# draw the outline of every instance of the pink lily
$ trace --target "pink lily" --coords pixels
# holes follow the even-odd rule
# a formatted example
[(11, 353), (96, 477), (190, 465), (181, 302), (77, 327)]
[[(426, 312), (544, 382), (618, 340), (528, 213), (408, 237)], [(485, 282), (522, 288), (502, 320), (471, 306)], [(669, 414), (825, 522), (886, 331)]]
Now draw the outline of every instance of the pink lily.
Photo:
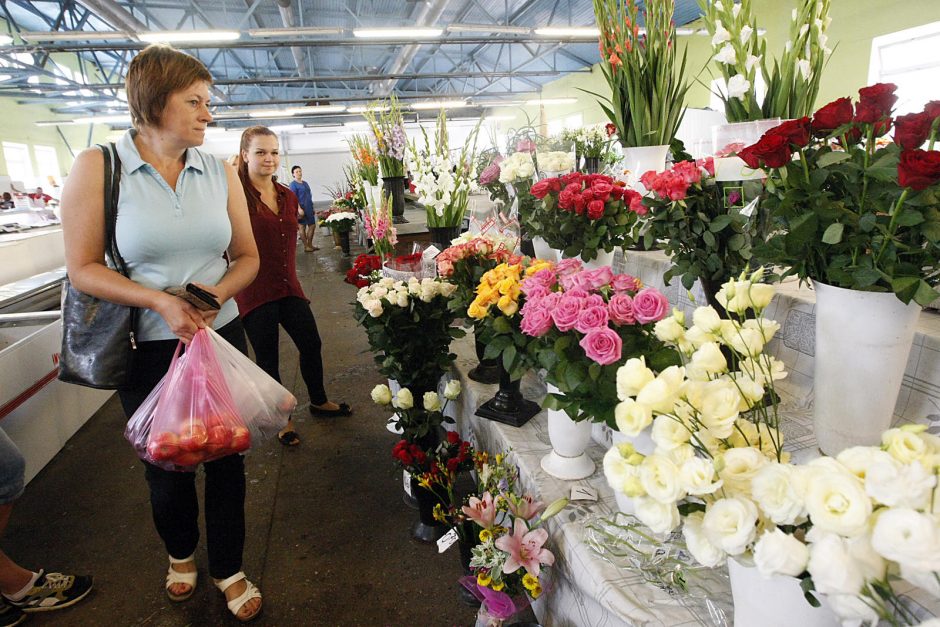
[(542, 548), (548, 537), (547, 530), (539, 528), (529, 531), (525, 522), (520, 518), (515, 518), (513, 533), (502, 536), (495, 541), (495, 546), (509, 554), (503, 566), (503, 572), (511, 573), (523, 566), (529, 574), (538, 577), (540, 572), (540, 565), (552, 565), (554, 561), (554, 556), (548, 549)]
[(496, 513), (496, 507), (492, 495), (488, 492), (484, 492), (482, 500), (476, 497), (471, 497), (468, 501), (468, 505), (462, 507), (463, 513), (477, 524), (485, 529), (490, 529), (495, 525)]
[(508, 507), (513, 516), (525, 520), (530, 520), (544, 509), (544, 503), (534, 500), (531, 495), (525, 495), (521, 497), (510, 496), (508, 500)]

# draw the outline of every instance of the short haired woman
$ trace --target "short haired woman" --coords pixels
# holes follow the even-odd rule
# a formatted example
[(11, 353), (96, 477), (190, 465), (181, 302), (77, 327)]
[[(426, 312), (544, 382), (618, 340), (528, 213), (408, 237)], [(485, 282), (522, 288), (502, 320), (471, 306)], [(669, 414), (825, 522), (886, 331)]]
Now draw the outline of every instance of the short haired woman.
[[(187, 344), (199, 329), (210, 326), (245, 353), (248, 349), (233, 297), (253, 280), (258, 270), (258, 257), (242, 188), (233, 168), (196, 148), (202, 144), (212, 116), (208, 110), (212, 77), (200, 60), (166, 46), (152, 45), (138, 54), (127, 69), (126, 88), (133, 126), (115, 146), (122, 163), (116, 234), (117, 244), (129, 270), (129, 279), (106, 266), (103, 203), (103, 153), (93, 148), (78, 155), (63, 193), (62, 211), (67, 271), (74, 287), (90, 295), (138, 308), (137, 348), (129, 387), (118, 392), (126, 415), (132, 415), (167, 371), (179, 340)], [(243, 456), (235, 454), (204, 464), (206, 537), (210, 575), (226, 598), (229, 610), (241, 621), (253, 620), (261, 613), (261, 594), (241, 571), (245, 534), (244, 505), (246, 485)], [(154, 521), (170, 557), (165, 592), (172, 602), (190, 599), (198, 582), (194, 557), (199, 535), (195, 472), (175, 472), (144, 462)], [(203, 312), (163, 289), (193, 283), (214, 294), (222, 309)]]
[[(238, 172), (248, 203), (250, 219), (261, 261), (260, 269), (254, 282), (236, 297), (243, 323), (260, 367), (279, 382), (279, 326), (283, 326), (298, 348), (301, 375), (308, 389), (311, 413), (316, 416), (347, 416), (352, 412), (348, 404), (329, 401), (324, 388), (320, 338), (314, 316), (297, 277), (295, 240), (298, 227), (298, 202), (296, 196), (286, 187), (276, 182), (274, 176), (280, 164), (279, 145), (276, 134), (264, 126), (252, 126), (243, 131), (240, 144)], [(278, 436), (281, 443), (290, 446), (301, 443), (291, 420)]]
[(312, 193), (309, 184), (303, 180), (303, 172), (301, 166), (295, 164), (291, 169), (292, 178), (289, 187), (298, 199), (299, 205), (303, 213), (299, 218), (300, 229), (305, 252), (312, 252), (318, 249), (312, 244), (316, 226), (316, 218), (312, 198)]

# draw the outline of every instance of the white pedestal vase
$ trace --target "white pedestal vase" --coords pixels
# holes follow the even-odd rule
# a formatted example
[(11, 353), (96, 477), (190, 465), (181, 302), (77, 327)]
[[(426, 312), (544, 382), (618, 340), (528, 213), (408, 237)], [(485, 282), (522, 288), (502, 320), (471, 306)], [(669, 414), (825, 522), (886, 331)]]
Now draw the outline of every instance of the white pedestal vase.
[(557, 251), (549, 246), (545, 240), (538, 236), (533, 236), (532, 241), (536, 257), (548, 261), (557, 262), (559, 259)]
[(734, 604), (734, 627), (838, 627), (841, 623), (822, 597), (818, 597), (822, 602), (822, 607), (813, 608), (805, 599), (798, 578), (776, 575), (768, 579), (763, 579), (756, 567), (743, 565), (733, 558), (728, 558), (728, 567)]
[[(591, 440), (592, 423), (588, 421), (574, 422), (564, 411), (548, 410), (548, 430), (553, 451), (541, 459), (541, 466), (544, 471), (553, 476), (565, 480), (576, 480), (590, 476), (595, 471), (595, 463), (584, 453)], [(559, 388), (547, 383), (548, 393), (560, 393)]]
[(621, 165), (625, 173), (619, 177), (637, 191), (643, 193), (647, 191), (643, 185), (639, 183), (639, 179), (645, 172), (652, 170), (659, 172), (665, 170), (666, 159), (669, 149), (669, 145), (657, 145), (655, 146), (647, 146), (623, 148), (623, 156), (621, 160)]
[(819, 448), (825, 453), (833, 456), (850, 446), (879, 444), (882, 432), (890, 427), (897, 399), (921, 308), (915, 302), (905, 305), (892, 293), (869, 292), (835, 287), (814, 281), (816, 296), (814, 399), (814, 429)]
[[(617, 445), (626, 442), (633, 444), (635, 450), (644, 456), (652, 454), (656, 448), (650, 436), (652, 430), (648, 428), (642, 431), (636, 438), (632, 438), (616, 430), (612, 430), (611, 434), (612, 438), (612, 444)], [(635, 502), (633, 498), (615, 489), (614, 492), (619, 511), (625, 514), (635, 514)]]
[(583, 262), (583, 267), (586, 269), (595, 269), (606, 266), (611, 267), (613, 266), (614, 256), (614, 250), (607, 252), (602, 249), (599, 249), (596, 258), (590, 261)]
[[(391, 433), (398, 435), (403, 435), (403, 430), (397, 426), (397, 414), (393, 414), (387, 421), (386, 429)], [(388, 386), (394, 399), (401, 387), (397, 381), (398, 380), (388, 379)]]

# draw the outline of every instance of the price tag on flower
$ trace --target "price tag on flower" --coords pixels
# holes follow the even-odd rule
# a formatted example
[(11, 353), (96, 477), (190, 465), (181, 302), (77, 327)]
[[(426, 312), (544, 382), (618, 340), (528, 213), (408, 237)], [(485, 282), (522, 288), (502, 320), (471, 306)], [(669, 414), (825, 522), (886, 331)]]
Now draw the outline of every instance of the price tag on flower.
[(453, 528), (444, 535), (444, 536), (437, 540), (437, 545), (439, 554), (446, 551), (458, 541), (458, 534), (456, 528)]
[(577, 500), (596, 502), (598, 499), (598, 494), (597, 490), (589, 486), (573, 486), (570, 493), (569, 501), (579, 501)]

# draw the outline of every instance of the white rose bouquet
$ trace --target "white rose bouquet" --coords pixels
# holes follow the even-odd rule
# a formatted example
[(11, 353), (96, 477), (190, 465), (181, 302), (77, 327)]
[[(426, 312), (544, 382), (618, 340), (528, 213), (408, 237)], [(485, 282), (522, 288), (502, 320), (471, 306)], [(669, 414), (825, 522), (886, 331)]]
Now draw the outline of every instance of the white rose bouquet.
[(365, 329), (380, 372), (389, 378), (394, 379), (420, 397), (426, 392), (435, 390), (442, 375), (448, 371), (456, 356), (448, 350), (453, 338), (463, 337), (464, 331), (452, 325), (457, 315), (448, 305), (457, 285), (444, 280), (426, 278), (420, 281), (413, 277), (407, 282), (383, 278), (358, 290), (355, 306), (356, 319)]
[(562, 151), (551, 151), (547, 152), (538, 153), (537, 158), (539, 171), (543, 173), (553, 173), (554, 176), (571, 171), (575, 166), (575, 160), (570, 152)]
[(475, 153), (479, 124), (474, 128), (460, 152), (453, 155), (449, 147), (446, 114), (442, 108), (438, 118), (433, 143), (422, 127), (424, 146), (420, 150), (415, 142), (409, 144), (410, 164), (415, 190), (420, 202), (425, 205), (427, 213), (427, 223), (429, 227), (454, 227), (460, 225), (467, 208), (470, 194), (478, 190)]
[(357, 220), (357, 215), (352, 212), (341, 211), (339, 212), (331, 213), (324, 222), (325, 225), (340, 233), (351, 231), (355, 225)]

